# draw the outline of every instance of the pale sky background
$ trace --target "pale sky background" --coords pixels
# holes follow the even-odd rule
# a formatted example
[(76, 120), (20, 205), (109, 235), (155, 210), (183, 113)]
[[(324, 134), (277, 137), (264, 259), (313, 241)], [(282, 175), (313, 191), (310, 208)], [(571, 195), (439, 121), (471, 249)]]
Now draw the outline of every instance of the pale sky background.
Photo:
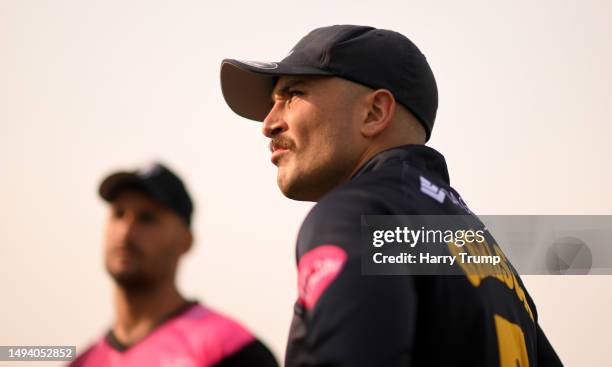
[[(96, 193), (98, 183), (108, 172), (160, 159), (181, 174), (196, 200), (196, 246), (181, 266), (180, 289), (245, 323), (282, 359), (296, 291), (294, 243), (300, 223), (312, 204), (289, 201), (278, 191), (266, 141), (260, 133), (260, 124), (235, 116), (224, 102), (219, 85), (219, 64), (224, 57), (269, 61), (279, 61), (310, 29), (331, 24), (364, 24), (399, 31), (413, 40), (427, 56), (438, 82), (440, 106), (430, 145), (446, 156), (452, 183), (475, 212), (482, 214), (612, 214), (611, 119), (608, 112), (612, 105), (612, 3), (608, 1), (307, 1), (303, 2), (106, 1), (56, 1), (0, 0), (0, 204), (0, 305), (0, 345), (77, 345), (80, 350), (106, 330), (112, 319), (110, 283), (102, 268), (101, 235), (106, 208)], [(557, 277), (529, 276), (523, 278), (538, 308), (544, 330), (567, 366), (611, 366), (609, 331), (612, 327), (612, 276)]]

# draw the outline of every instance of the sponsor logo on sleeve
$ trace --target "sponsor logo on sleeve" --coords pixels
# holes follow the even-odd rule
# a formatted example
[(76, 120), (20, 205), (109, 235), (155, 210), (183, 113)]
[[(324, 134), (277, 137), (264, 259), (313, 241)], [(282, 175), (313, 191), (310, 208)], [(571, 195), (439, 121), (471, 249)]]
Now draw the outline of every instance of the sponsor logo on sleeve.
[(323, 293), (338, 275), (341, 271), (347, 259), (347, 254), (343, 249), (336, 245), (326, 244), (317, 247), (304, 254), (300, 260), (298, 266), (298, 285), (299, 291), (298, 302), (304, 305), (307, 310), (312, 308)]

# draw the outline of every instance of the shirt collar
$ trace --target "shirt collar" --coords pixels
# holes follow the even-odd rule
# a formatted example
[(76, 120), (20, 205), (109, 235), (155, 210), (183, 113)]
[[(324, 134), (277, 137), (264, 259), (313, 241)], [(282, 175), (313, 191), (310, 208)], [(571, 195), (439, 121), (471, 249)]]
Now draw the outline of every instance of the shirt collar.
[(121, 352), (125, 352), (132, 346), (147, 338), (150, 335), (160, 326), (174, 318), (181, 315), (190, 309), (195, 305), (200, 303), (196, 300), (187, 300), (174, 310), (168, 313), (155, 323), (155, 325), (151, 331), (145, 336), (141, 339), (129, 345), (122, 342), (118, 339), (111, 328), (109, 329), (104, 338), (109, 346), (117, 351)]
[(380, 152), (373, 157), (367, 162), (353, 175), (352, 179), (360, 176), (366, 173), (376, 171), (390, 164), (405, 163), (418, 169), (428, 173), (429, 177), (435, 177), (444, 182), (445, 184), (450, 185), (450, 181), (447, 167), (444, 156), (434, 149), (424, 145), (413, 144), (409, 144), (387, 149)]

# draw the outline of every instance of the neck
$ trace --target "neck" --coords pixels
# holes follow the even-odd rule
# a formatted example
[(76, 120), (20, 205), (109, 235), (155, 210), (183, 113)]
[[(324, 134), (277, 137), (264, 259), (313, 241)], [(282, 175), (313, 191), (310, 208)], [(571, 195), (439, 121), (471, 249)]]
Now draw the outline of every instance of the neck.
[(115, 310), (116, 320), (113, 328), (113, 332), (118, 340), (127, 345), (130, 345), (144, 337), (152, 331), (161, 319), (185, 303), (186, 301), (180, 294), (175, 286), (173, 281), (166, 284), (161, 284), (156, 287), (144, 290), (135, 290), (127, 289), (117, 286), (115, 289)]

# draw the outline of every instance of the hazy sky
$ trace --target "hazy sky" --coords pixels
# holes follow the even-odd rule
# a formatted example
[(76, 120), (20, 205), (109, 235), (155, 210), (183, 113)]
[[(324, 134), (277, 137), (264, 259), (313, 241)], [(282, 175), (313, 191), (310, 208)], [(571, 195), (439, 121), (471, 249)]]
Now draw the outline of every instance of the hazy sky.
[[(235, 116), (224, 102), (219, 85), (219, 66), (224, 57), (268, 61), (279, 61), (307, 31), (323, 25), (353, 23), (397, 30), (412, 39), (427, 57), (439, 84), (440, 106), (430, 145), (446, 156), (452, 183), (475, 212), (483, 214), (612, 214), (611, 136), (612, 66), (612, 3), (605, 1), (333, 1), (282, 2), (126, 1), (0, 1), (0, 204), (0, 287), (2, 291), (0, 345), (66, 344), (83, 347), (106, 330), (112, 320), (110, 284), (102, 268), (101, 233), (107, 208), (95, 193), (100, 179), (113, 170), (161, 159), (183, 176), (196, 202), (196, 246), (183, 264), (179, 283), (184, 292), (243, 321), (270, 345), (281, 360), (296, 293), (294, 243), (299, 225), (312, 204), (289, 201), (279, 193), (261, 125)], [(545, 332), (567, 365), (603, 366), (609, 341), (612, 277), (530, 277), (524, 280), (538, 307)]]

